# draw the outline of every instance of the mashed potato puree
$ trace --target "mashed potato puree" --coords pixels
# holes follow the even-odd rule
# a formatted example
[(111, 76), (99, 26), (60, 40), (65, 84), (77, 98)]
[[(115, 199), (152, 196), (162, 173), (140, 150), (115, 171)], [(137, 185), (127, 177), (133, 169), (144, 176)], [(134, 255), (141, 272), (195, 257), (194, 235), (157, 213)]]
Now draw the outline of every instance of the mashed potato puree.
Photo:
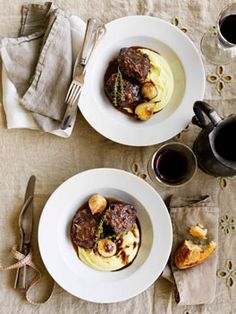
[(104, 257), (99, 254), (97, 250), (91, 249), (85, 249), (81, 247), (78, 247), (78, 254), (80, 259), (86, 264), (92, 268), (97, 270), (104, 271), (113, 271), (122, 268), (132, 262), (137, 254), (139, 249), (140, 241), (140, 233), (137, 225), (135, 223), (129, 231), (124, 233), (121, 237), (121, 244), (118, 251), (114, 256), (110, 257)]
[(148, 74), (146, 81), (151, 81), (155, 86), (158, 92), (157, 96), (151, 102), (157, 102), (155, 107), (154, 112), (156, 112), (164, 108), (168, 103), (173, 93), (174, 87), (174, 81), (172, 72), (169, 65), (165, 59), (160, 55), (151, 50), (143, 48), (138, 49), (142, 54), (146, 54), (150, 61), (151, 67)]

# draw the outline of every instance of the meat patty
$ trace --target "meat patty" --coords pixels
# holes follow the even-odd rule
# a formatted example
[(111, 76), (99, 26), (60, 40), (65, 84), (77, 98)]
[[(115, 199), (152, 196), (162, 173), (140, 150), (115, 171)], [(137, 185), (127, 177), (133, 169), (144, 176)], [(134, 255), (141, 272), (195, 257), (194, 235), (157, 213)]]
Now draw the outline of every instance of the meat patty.
[(136, 220), (136, 214), (137, 212), (134, 206), (129, 204), (123, 204), (115, 203), (110, 205), (110, 206), (106, 212), (106, 223), (111, 226), (114, 232), (118, 234), (118, 233), (126, 231), (130, 229), (135, 222)]
[(92, 215), (92, 214), (89, 208), (82, 208), (84, 209), (79, 209), (73, 219), (71, 229), (71, 238), (74, 245), (83, 247), (84, 248), (93, 248), (98, 225), (100, 220), (100, 215), (98, 214)]
[(150, 61), (147, 55), (145, 55), (140, 52), (136, 49), (135, 49), (131, 47), (129, 48), (122, 48), (120, 51), (118, 59), (118, 64), (121, 71), (123, 73), (128, 77), (133, 79), (139, 82), (140, 83), (144, 83), (145, 80), (148, 74), (148, 72), (150, 68)]
[(136, 84), (134, 84), (129, 81), (122, 78), (123, 84), (123, 94), (121, 94), (121, 91), (119, 85), (116, 91), (116, 95), (114, 94), (116, 81), (117, 81), (117, 73), (113, 73), (107, 80), (105, 83), (105, 91), (108, 97), (113, 104), (113, 105), (121, 108), (124, 107), (128, 107), (133, 108), (141, 99), (139, 92), (140, 91), (140, 87)]

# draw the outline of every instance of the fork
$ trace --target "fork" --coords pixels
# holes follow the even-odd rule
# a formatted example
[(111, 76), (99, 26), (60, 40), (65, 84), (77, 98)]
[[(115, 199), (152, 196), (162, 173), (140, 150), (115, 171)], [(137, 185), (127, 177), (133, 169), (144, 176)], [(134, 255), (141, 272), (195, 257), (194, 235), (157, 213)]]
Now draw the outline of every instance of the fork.
[[(87, 25), (84, 42), (81, 53), (77, 58), (75, 65), (73, 76), (73, 80), (70, 86), (66, 96), (65, 103), (67, 104), (67, 108), (63, 119), (61, 125), (61, 129), (65, 130), (67, 128), (71, 126), (71, 123), (76, 114), (78, 99), (80, 95), (82, 87), (84, 83), (85, 69), (88, 62), (97, 43), (105, 32), (105, 26), (101, 26), (97, 27), (95, 19), (89, 19)], [(92, 48), (91, 46), (92, 43)]]

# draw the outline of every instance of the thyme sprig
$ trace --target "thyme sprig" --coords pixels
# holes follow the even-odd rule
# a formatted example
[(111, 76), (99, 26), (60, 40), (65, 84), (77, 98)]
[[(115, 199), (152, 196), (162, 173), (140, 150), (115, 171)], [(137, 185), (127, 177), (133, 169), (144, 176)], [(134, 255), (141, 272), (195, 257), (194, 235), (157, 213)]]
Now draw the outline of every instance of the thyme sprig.
[(111, 240), (115, 238), (116, 239), (118, 235), (116, 234), (111, 234), (113, 235), (109, 235), (105, 238)]
[(118, 66), (118, 71), (117, 71), (114, 85), (112, 93), (113, 97), (113, 102), (115, 106), (119, 106), (118, 105), (119, 102), (123, 102), (125, 101), (124, 84), (124, 83), (121, 71), (120, 70)]
[(105, 213), (101, 219), (98, 225), (98, 226), (95, 237), (95, 243), (94, 247), (96, 247), (98, 243), (98, 242), (101, 238), (101, 236), (103, 232), (103, 225), (106, 221), (106, 214), (108, 213)]

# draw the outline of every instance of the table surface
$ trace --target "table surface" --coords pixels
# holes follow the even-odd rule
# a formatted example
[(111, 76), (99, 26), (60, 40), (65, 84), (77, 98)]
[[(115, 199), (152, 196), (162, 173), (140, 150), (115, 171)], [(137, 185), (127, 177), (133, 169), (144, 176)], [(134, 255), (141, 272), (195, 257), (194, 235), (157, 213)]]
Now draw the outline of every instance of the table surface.
[[(33, 240), (34, 256), (37, 264), (43, 270), (44, 276), (40, 288), (36, 288), (33, 294), (39, 298), (47, 295), (50, 289), (51, 281), (43, 265), (38, 253), (37, 238), (37, 226), (41, 212), (50, 194), (64, 181), (71, 176), (86, 169), (100, 167), (111, 167), (123, 169), (132, 172), (150, 182), (146, 169), (147, 161), (157, 146), (138, 148), (129, 147), (114, 143), (100, 135), (91, 127), (79, 113), (72, 136), (68, 139), (62, 139), (52, 135), (29, 130), (7, 130), (4, 111), (0, 102), (0, 144), (1, 148), (0, 161), (0, 180), (1, 184), (0, 221), (0, 260), (5, 263), (12, 262), (9, 252), (12, 245), (18, 241), (17, 234), (17, 221), (20, 208), (22, 204), (27, 180), (31, 174), (36, 175), (37, 179), (35, 202), (35, 224)], [(193, 180), (186, 187), (175, 189), (155, 187), (164, 199), (174, 193), (180, 195), (210, 194), (215, 202), (219, 204), (220, 211), (219, 226), (219, 239), (216, 298), (213, 304), (198, 306), (179, 306), (174, 302), (172, 285), (161, 277), (147, 290), (133, 299), (120, 303), (106, 305), (90, 303), (71, 296), (60, 287), (56, 285), (51, 299), (46, 303), (40, 306), (35, 306), (28, 304), (20, 293), (12, 288), (14, 280), (15, 271), (2, 272), (0, 281), (1, 293), (0, 299), (1, 307), (0, 313), (57, 313), (120, 313), (157, 313), (236, 313), (236, 182), (235, 178), (217, 178), (209, 176), (199, 170)], [(222, 7), (234, 1), (206, 0), (202, 1), (196, 0), (143, 0), (132, 1), (114, 0), (86, 1), (66, 0), (57, 0), (56, 4), (68, 12), (79, 16), (85, 20), (92, 16), (104, 23), (123, 16), (140, 14), (160, 17), (185, 31), (198, 48), (203, 34), (209, 27), (213, 26)], [(205, 100), (211, 104), (219, 113), (223, 117), (236, 112), (236, 79), (235, 74), (236, 62), (223, 67), (209, 64), (204, 61), (206, 73), (206, 83)], [(20, 0), (10, 1), (0, 0), (0, 37), (16, 36), (20, 23), (21, 5), (26, 1)], [(191, 125), (173, 139), (191, 146), (199, 131), (199, 127)]]

